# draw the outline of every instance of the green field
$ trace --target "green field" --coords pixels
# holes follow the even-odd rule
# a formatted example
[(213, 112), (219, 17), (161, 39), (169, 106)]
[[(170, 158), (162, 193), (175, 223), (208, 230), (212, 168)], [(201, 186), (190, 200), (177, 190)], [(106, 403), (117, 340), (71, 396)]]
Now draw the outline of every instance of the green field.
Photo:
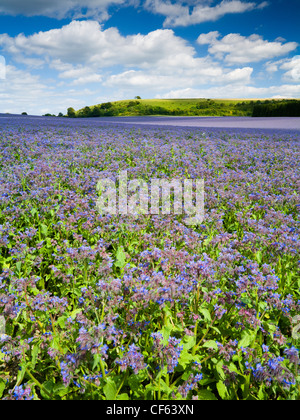
[(75, 112), (72, 116), (81, 117), (118, 116), (156, 115), (199, 116), (251, 116), (253, 111), (253, 107), (256, 101), (235, 99), (214, 99), (195, 98), (191, 99), (139, 99), (125, 100), (113, 102), (109, 102), (84, 108)]

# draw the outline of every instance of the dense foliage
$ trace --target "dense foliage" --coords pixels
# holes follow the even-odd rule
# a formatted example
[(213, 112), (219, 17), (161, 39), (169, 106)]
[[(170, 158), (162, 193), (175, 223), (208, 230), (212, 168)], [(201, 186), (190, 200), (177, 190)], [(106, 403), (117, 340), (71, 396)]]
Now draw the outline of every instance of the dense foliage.
[[(2, 122), (0, 149), (0, 398), (5, 399), (128, 399), (132, 400), (155, 399), (300, 399), (299, 352), (300, 277), (299, 272), (299, 198), (300, 160), (299, 133), (285, 132), (200, 130), (148, 127), (141, 129), (100, 123), (96, 120), (47, 119), (33, 120), (19, 117)], [(205, 178), (205, 219), (202, 225), (191, 227), (184, 226), (182, 215), (128, 216), (99, 215), (95, 206), (98, 195), (96, 185), (100, 178), (117, 179), (119, 171), (127, 169), (129, 179), (142, 178), (147, 181), (154, 177), (170, 179)]]
[(300, 117), (300, 100), (288, 100), (290, 101), (284, 100), (286, 101), (266, 101), (260, 104), (255, 104), (253, 110), (253, 116), (256, 117)]

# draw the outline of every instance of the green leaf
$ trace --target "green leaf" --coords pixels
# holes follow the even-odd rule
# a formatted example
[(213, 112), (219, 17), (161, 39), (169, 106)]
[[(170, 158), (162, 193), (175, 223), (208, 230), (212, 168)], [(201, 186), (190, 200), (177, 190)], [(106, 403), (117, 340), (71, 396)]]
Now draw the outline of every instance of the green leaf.
[(201, 308), (200, 307), (199, 311), (204, 317), (205, 321), (207, 322), (211, 322), (211, 316), (209, 311), (207, 310), (209, 309)]
[(82, 313), (82, 309), (76, 309), (71, 312), (71, 316), (73, 320), (75, 319), (77, 314)]
[(228, 393), (227, 388), (223, 382), (223, 381), (220, 380), (221, 381), (217, 382), (217, 385), (216, 383), (217, 389), (219, 394), (222, 399), (223, 400), (227, 400), (228, 398)]
[(125, 249), (121, 246), (119, 246), (116, 255), (116, 260), (114, 264), (116, 268), (117, 267), (118, 267), (122, 269), (125, 266), (126, 262), (126, 256), (124, 250)]
[(19, 260), (16, 264), (16, 268), (18, 273), (20, 273), (21, 272), (22, 262), (20, 261)]
[(96, 368), (99, 369), (101, 368), (101, 364), (102, 356), (101, 354), (97, 354), (97, 353), (93, 355), (93, 365), (92, 370), (94, 371)]
[(167, 393), (168, 395), (171, 391), (172, 393), (172, 388), (169, 387), (165, 381), (161, 378), (160, 377), (159, 383), (161, 391)]
[(218, 400), (217, 398), (211, 391), (207, 390), (203, 389), (205, 390), (199, 390), (197, 394), (199, 400)]
[(195, 356), (190, 353), (189, 353), (185, 350), (184, 349), (181, 353), (179, 360), (179, 363), (182, 368), (185, 369), (187, 365), (188, 365), (193, 361), (195, 361)]
[(40, 387), (41, 396), (45, 399), (49, 400), (50, 398), (49, 394), (52, 395), (53, 393), (54, 385), (55, 385), (53, 381), (52, 380), (48, 380), (43, 383), (41, 389)]
[(253, 332), (250, 332), (246, 330), (244, 330), (241, 335), (241, 339), (239, 342), (238, 346), (239, 348), (243, 347), (247, 347), (253, 342), (256, 333), (252, 331)]
[(191, 336), (185, 336), (184, 339), (185, 342), (183, 344), (183, 349), (188, 350), (189, 350), (195, 346), (196, 342), (195, 336), (193, 335)]
[(4, 389), (5, 389), (5, 382), (4, 380), (0, 378), (0, 398), (2, 397)]
[(132, 391), (137, 392), (140, 390), (138, 389), (142, 389), (142, 383), (148, 376), (147, 369), (141, 369), (137, 374), (133, 374), (129, 376), (128, 381), (128, 383)]
[(114, 400), (117, 392), (117, 388), (115, 383), (111, 378), (107, 378), (106, 383), (106, 384), (103, 389), (104, 391), (105, 396), (107, 400)]
[(48, 228), (45, 224), (41, 224), (41, 233), (45, 236), (47, 236), (48, 232)]
[(265, 400), (266, 398), (266, 396), (264, 390), (264, 385), (263, 383), (260, 387), (257, 395), (258, 395), (259, 400)]
[(31, 364), (32, 369), (34, 369), (37, 361), (38, 356), (40, 349), (40, 348), (38, 345), (34, 345), (31, 352), (32, 353), (32, 357)]
[(255, 255), (256, 257), (256, 261), (257, 259), (258, 263), (261, 263), (262, 261), (262, 252), (261, 251), (257, 251)]
[(40, 292), (41, 291), (37, 288), (32, 288), (31, 291), (34, 296), (37, 296)]
[(20, 369), (19, 369), (17, 377), (17, 381), (16, 386), (19, 386), (22, 382), (26, 372), (27, 366), (28, 368), (28, 363), (24, 362), (23, 361), (20, 365)]
[(128, 395), (129, 394), (123, 393), (119, 395), (118, 395), (116, 399), (119, 400), (128, 400), (130, 399)]
[(218, 373), (220, 379), (221, 378), (223, 381), (225, 378), (225, 376), (223, 368), (224, 362), (224, 360), (223, 359), (219, 360), (216, 364), (215, 367)]
[(53, 388), (53, 394), (55, 395), (59, 395), (61, 397), (65, 396), (69, 391), (69, 388), (67, 387), (62, 383), (57, 383), (59, 384), (55, 384), (55, 386)]
[(128, 379), (128, 383), (132, 391), (136, 391), (135, 392), (139, 390), (140, 385), (140, 381), (139, 381), (137, 376), (135, 375), (131, 375)]
[(33, 217), (37, 214), (38, 214), (38, 212), (36, 208), (32, 208), (30, 212)]
[(211, 340), (209, 340), (205, 342), (202, 347), (206, 348), (210, 348), (216, 350), (218, 350), (218, 346), (216, 342), (217, 341)]

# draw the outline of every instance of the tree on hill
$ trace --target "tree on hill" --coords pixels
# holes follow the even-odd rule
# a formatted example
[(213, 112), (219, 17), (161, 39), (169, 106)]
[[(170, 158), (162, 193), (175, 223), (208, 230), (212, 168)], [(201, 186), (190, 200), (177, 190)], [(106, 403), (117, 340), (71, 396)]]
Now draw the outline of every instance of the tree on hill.
[(67, 116), (71, 118), (75, 118), (76, 117), (76, 113), (74, 109), (75, 108), (69, 107), (71, 108), (68, 108), (67, 112)]

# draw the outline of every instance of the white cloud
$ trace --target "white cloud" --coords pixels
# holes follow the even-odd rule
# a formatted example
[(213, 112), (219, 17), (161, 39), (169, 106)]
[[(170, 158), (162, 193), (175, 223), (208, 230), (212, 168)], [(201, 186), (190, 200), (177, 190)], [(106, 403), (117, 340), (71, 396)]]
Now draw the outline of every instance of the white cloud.
[(6, 61), (4, 57), (0, 55), (0, 80), (5, 79), (6, 77)]
[(210, 31), (212, 32), (200, 34), (197, 40), (197, 43), (200, 45), (211, 44), (211, 45), (217, 42), (217, 38), (219, 38), (221, 34), (217, 31)]
[(265, 68), (268, 73), (274, 73), (278, 71), (278, 66), (277, 62), (268, 62), (265, 64)]
[(256, 9), (262, 9), (268, 5), (266, 1), (259, 3), (236, 0), (223, 0), (214, 6), (210, 6), (210, 1), (201, 0), (191, 3), (195, 3), (195, 5), (186, 4), (186, 2), (178, 1), (173, 3), (169, 0), (168, 1), (158, 0), (146, 0), (145, 7), (154, 13), (160, 14), (167, 17), (164, 23), (164, 27), (186, 26), (194, 24), (198, 24), (209, 21), (215, 21), (228, 14), (235, 14), (242, 13)]
[(284, 73), (283, 79), (290, 82), (300, 83), (300, 56), (298, 55), (293, 57), (293, 58), (286, 61), (282, 64), (280, 68), (284, 70), (288, 70)]
[(20, 70), (10, 65), (6, 65), (6, 76), (5, 80), (0, 81), (0, 96), (1, 112), (21, 112), (29, 110), (29, 109), (33, 111), (34, 105), (33, 106), (34, 101), (39, 101), (40, 97), (44, 96), (46, 87), (40, 80), (38, 76), (32, 76), (29, 72)]
[(208, 84), (214, 84), (221, 87), (223, 84), (240, 85), (244, 85), (250, 83), (253, 70), (251, 67), (239, 68), (232, 71), (225, 71), (219, 66), (214, 66), (212, 65), (206, 68), (200, 68), (192, 67), (184, 72), (174, 72), (171, 74), (167, 74), (162, 72), (156, 73), (150, 70), (139, 70), (141, 71), (131, 70), (118, 74), (111, 75), (104, 83), (105, 86), (116, 88), (120, 88), (129, 90), (133, 88), (137, 88), (149, 89), (163, 92), (176, 86), (183, 89), (187, 87), (191, 89), (195, 86), (205, 86)]
[(174, 78), (163, 75), (157, 75), (153, 74), (143, 71), (130, 70), (119, 74), (111, 75), (104, 84), (107, 86), (114, 87), (131, 88), (129, 87), (146, 88), (161, 89), (162, 87), (167, 88), (171, 88), (174, 84)]
[(88, 74), (84, 76), (79, 77), (72, 82), (73, 85), (79, 85), (95, 83), (101, 83), (102, 81), (102, 76), (98, 74), (94, 73), (90, 74)]
[(70, 105), (76, 108), (80, 108), (86, 105), (87, 99), (95, 93), (93, 91), (73, 89), (74, 90), (58, 88), (57, 84), (55, 80), (43, 80), (37, 75), (33, 75), (28, 71), (21, 70), (11, 65), (6, 65), (6, 80), (0, 80), (0, 113), (20, 113), (24, 111), (32, 115), (41, 115), (49, 112), (52, 113), (65, 112)]
[[(159, 80), (166, 84), (166, 76), (171, 80), (180, 80), (189, 84), (210, 82), (221, 83), (227, 80), (234, 82), (249, 81), (252, 71), (250, 67), (240, 68), (231, 71), (225, 70), (209, 57), (196, 57), (196, 51), (183, 38), (177, 37), (171, 29), (158, 30), (151, 32), (146, 35), (137, 34), (123, 37), (116, 28), (102, 29), (97, 21), (74, 21), (60, 29), (55, 29), (45, 32), (41, 32), (27, 37), (21, 34), (14, 38), (5, 34), (0, 36), (0, 43), (5, 51), (13, 56), (31, 59), (42, 59), (59, 72), (62, 79), (71, 79), (84, 81), (84, 77), (98, 81), (102, 79), (98, 70), (115, 66), (125, 67), (125, 72), (110, 77), (107, 83), (119, 83), (131, 84), (135, 81), (138, 85), (142, 79), (146, 84), (153, 78), (159, 79), (149, 82), (156, 85)], [(213, 42), (220, 35), (216, 32), (207, 35), (209, 42)], [(141, 69), (147, 72), (141, 74)], [(131, 72), (127, 72), (128, 68)]]
[(184, 63), (186, 58), (191, 57), (195, 54), (195, 50), (183, 39), (176, 36), (172, 30), (157, 30), (144, 35), (139, 34), (122, 37), (117, 28), (102, 29), (97, 21), (73, 21), (68, 25), (45, 32), (40, 32), (27, 37), (23, 33), (14, 38), (6, 34), (0, 35), (0, 44), (5, 51), (18, 59), (25, 56), (44, 58), (46, 60), (64, 63), (79, 64), (101, 68), (116, 65), (148, 67), (167, 62), (177, 65)]
[(131, 0), (50, 0), (1, 0), (0, 9), (0, 14), (15, 15), (21, 14), (27, 16), (46, 16), (61, 19), (65, 17), (71, 17), (75, 18), (86, 17), (96, 17), (100, 20), (106, 20), (109, 16), (107, 10), (109, 6), (114, 5), (130, 4)]
[(248, 37), (242, 36), (236, 33), (231, 33), (225, 36), (221, 39), (218, 39), (220, 35), (219, 33), (214, 31), (207, 34), (201, 34), (198, 38), (197, 42), (201, 45), (205, 44), (209, 44), (208, 52), (219, 59), (224, 59), (225, 62), (231, 64), (241, 64), (271, 59), (275, 57), (285, 55), (297, 48), (298, 43), (292, 42), (283, 43), (278, 41), (272, 42), (265, 40), (259, 35), (254, 34)]
[(93, 83), (100, 83), (102, 80), (102, 76), (99, 74), (94, 72), (89, 68), (80, 66), (76, 68), (70, 65), (65, 67), (64, 71), (63, 71), (59, 74), (59, 78), (64, 79), (69, 79), (71, 80), (73, 85), (79, 85)]
[(165, 98), (169, 99), (176, 98), (225, 98), (235, 98), (239, 99), (248, 98), (299, 98), (300, 94), (300, 85), (292, 85), (286, 84), (284, 85), (265, 87), (261, 87), (237, 85), (225, 85), (220, 87), (198, 88), (189, 88), (172, 90), (163, 95), (157, 95), (157, 98)]
[(74, 19), (83, 18), (94, 18), (100, 21), (105, 21), (110, 17), (108, 9), (112, 6), (140, 6), (144, 7), (149, 11), (166, 16), (165, 26), (186, 26), (191, 24), (200, 23), (207, 21), (214, 21), (227, 14), (240, 13), (257, 9), (261, 9), (269, 5), (266, 1), (259, 3), (249, 1), (233, 0), (226, 0), (220, 1), (216, 6), (210, 6), (212, 0), (175, 0), (175, 3), (170, 0), (165, 1), (161, 0), (54, 0), (1, 0), (0, 9), (0, 14), (9, 15), (42, 16), (46, 16), (59, 19), (70, 17)]

